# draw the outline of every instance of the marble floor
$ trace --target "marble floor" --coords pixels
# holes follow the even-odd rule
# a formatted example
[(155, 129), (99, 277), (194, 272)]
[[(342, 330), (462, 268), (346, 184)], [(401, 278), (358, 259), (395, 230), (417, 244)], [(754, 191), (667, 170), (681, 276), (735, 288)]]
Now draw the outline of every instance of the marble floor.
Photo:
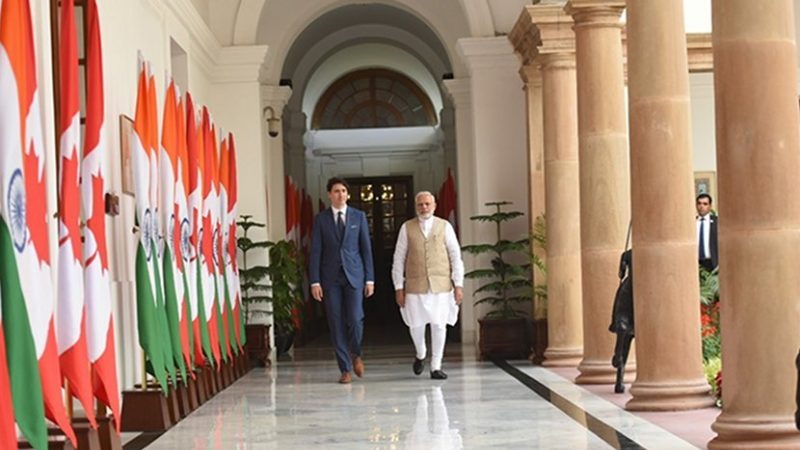
[(690, 449), (696, 447), (659, 427), (572, 383), (557, 373), (525, 361), (489, 362), (474, 360), (474, 348), (449, 343), (444, 368), (450, 378), (444, 381), (430, 380), (427, 371), (417, 378), (411, 371), (412, 354), (410, 346), (382, 346), (365, 350), (366, 373), (363, 379), (356, 378), (350, 385), (338, 385), (338, 372), (330, 350), (322, 348), (300, 349), (290, 360), (280, 361), (271, 368), (253, 370), (162, 435), (124, 435), (125, 449), (331, 449), (437, 449), (482, 448), (601, 449)]

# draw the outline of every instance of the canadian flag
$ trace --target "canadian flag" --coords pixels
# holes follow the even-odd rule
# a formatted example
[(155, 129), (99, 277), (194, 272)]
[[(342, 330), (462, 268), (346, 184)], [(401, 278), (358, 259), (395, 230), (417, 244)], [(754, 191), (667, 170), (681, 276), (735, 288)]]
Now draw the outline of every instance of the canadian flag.
[(94, 395), (111, 409), (118, 433), (120, 429), (120, 404), (116, 368), (115, 342), (111, 303), (109, 263), (107, 248), (105, 212), (105, 188), (104, 169), (106, 165), (106, 140), (104, 124), (104, 98), (101, 38), (96, 0), (88, 0), (88, 25), (86, 59), (86, 82), (87, 90), (84, 153), (81, 169), (81, 184), (82, 202), (86, 220), (83, 249), (85, 298), (87, 311), (87, 332), (88, 354), (92, 366)]
[(78, 149), (80, 142), (80, 119), (77, 41), (73, 2), (64, 0), (61, 4), (60, 43), (60, 85), (61, 93), (59, 130), (60, 177), (59, 214), (58, 295), (56, 321), (58, 352), (63, 376), (68, 382), (69, 392), (81, 401), (91, 426), (96, 428), (87, 344), (86, 340), (83, 262), (80, 222), (80, 153)]
[(439, 192), (439, 196), (437, 204), (436, 215), (450, 222), (453, 227), (457, 235), (458, 233), (457, 219), (456, 212), (457, 202), (455, 184), (451, 171), (448, 167), (447, 176)]

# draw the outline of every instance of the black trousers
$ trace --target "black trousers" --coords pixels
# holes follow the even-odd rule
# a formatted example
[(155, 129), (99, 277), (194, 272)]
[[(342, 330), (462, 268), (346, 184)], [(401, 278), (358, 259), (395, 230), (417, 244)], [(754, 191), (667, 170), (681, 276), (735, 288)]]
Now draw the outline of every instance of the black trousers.
[(699, 265), (709, 271), (712, 271), (714, 268), (712, 263), (712, 259), (708, 258), (707, 259), (703, 259), (699, 260)]

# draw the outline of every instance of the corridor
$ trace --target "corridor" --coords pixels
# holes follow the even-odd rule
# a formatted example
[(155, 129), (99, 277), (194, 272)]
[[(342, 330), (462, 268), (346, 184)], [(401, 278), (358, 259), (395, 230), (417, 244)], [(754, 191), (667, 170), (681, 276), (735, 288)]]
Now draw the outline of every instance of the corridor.
[(657, 426), (574, 384), (554, 371), (531, 365), (528, 361), (494, 362), (475, 361), (474, 348), (449, 344), (443, 366), (450, 376), (447, 381), (434, 381), (423, 375), (415, 378), (411, 370), (410, 346), (385, 346), (368, 348), (365, 352), (366, 376), (348, 385), (337, 385), (338, 374), (331, 352), (322, 346), (296, 350), (293, 360), (281, 361), (270, 369), (256, 368), (162, 435), (126, 433), (123, 437), (125, 450), (146, 449), (431, 449), (484, 448), (603, 449), (611, 448), (688, 449), (696, 447)]

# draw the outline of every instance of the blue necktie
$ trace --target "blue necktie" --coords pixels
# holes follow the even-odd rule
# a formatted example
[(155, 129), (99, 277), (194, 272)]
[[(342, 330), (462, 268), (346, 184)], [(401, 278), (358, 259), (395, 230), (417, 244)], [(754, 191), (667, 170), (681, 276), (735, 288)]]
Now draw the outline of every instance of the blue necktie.
[(343, 238), (345, 230), (345, 223), (343, 217), (343, 212), (339, 210), (338, 214), (337, 225), (337, 229), (339, 236), (340, 240)]
[(703, 260), (706, 259), (705, 254), (705, 248), (704, 227), (705, 219), (701, 217), (700, 221), (699, 242), (699, 260)]

